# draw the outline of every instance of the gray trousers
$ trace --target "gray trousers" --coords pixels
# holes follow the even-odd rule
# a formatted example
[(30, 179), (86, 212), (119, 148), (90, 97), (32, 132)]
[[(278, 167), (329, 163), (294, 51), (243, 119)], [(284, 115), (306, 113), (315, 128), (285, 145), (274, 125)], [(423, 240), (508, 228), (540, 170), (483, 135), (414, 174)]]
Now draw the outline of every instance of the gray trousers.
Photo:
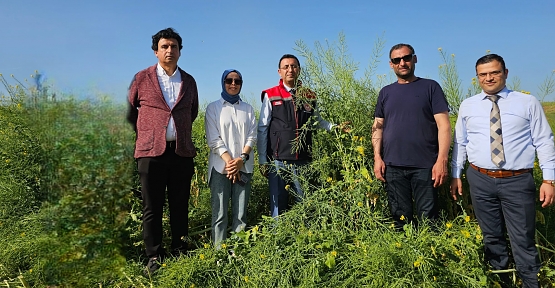
[[(233, 232), (238, 232), (244, 229), (247, 224), (247, 208), (251, 187), (251, 180), (243, 186), (237, 183), (233, 183), (223, 174), (218, 173), (215, 169), (212, 169), (210, 182), (212, 217), (212, 230), (211, 234), (215, 247), (219, 248), (220, 242), (227, 238), (228, 214), (229, 201), (231, 198), (232, 206), (232, 224), (231, 228)], [(250, 172), (249, 176), (253, 175)]]
[(513, 255), (518, 273), (523, 282), (523, 287), (539, 287), (537, 274), (541, 268), (537, 250), (535, 246), (535, 213), (536, 189), (532, 173), (527, 173), (505, 178), (492, 178), (469, 167), (467, 171), (467, 178), (469, 183), (472, 202), (475, 214), (483, 234), (486, 258), (494, 269), (507, 269), (509, 262), (508, 249), (505, 232), (508, 232)]

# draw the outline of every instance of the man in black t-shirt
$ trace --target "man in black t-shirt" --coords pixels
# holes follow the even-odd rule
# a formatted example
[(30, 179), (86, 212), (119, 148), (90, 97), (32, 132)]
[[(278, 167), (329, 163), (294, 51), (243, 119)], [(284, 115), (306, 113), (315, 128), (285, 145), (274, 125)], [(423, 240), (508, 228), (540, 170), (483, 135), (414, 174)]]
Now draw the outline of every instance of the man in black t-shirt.
[(398, 77), (397, 81), (381, 89), (375, 111), (375, 118), (373, 126), (372, 141), (374, 148), (374, 170), (376, 178), (385, 182), (391, 213), (397, 229), (401, 230), (404, 224), (414, 221), (413, 210), (413, 198), (416, 209), (417, 219), (425, 217), (432, 220), (438, 217), (437, 204), (438, 187), (447, 181), (447, 166), (451, 129), (449, 119), (449, 108), (443, 92), (438, 83), (433, 80), (416, 77), (414, 72), (417, 59), (413, 47), (407, 44), (397, 44), (390, 49), (390, 66)]

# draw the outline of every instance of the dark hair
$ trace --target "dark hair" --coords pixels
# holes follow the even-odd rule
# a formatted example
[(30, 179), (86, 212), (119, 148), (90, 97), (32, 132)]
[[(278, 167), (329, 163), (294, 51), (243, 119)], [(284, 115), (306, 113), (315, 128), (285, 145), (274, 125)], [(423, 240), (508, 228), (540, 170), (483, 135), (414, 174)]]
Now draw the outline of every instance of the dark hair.
[(179, 45), (179, 50), (181, 50), (183, 46), (182, 45), (182, 39), (180, 35), (172, 28), (168, 28), (164, 29), (159, 31), (159, 32), (152, 36), (152, 50), (157, 52), (158, 48), (158, 44), (160, 40), (160, 39), (164, 38), (165, 39), (176, 39)]
[(502, 66), (503, 72), (505, 72), (506, 68), (504, 60), (502, 57), (496, 54), (488, 54), (484, 56), (483, 56), (477, 60), (475, 68), (477, 69), (477, 66), (480, 65), (492, 62), (492, 61), (496, 61), (500, 62)]
[(395, 45), (390, 49), (389, 56), (391, 59), (391, 53), (395, 50), (401, 49), (403, 47), (408, 47), (411, 52), (411, 54), (415, 54), (415, 50), (414, 49), (411, 45), (402, 43), (400, 43)]
[(278, 67), (279, 69), (281, 65), (281, 61), (284, 59), (286, 59), (291, 58), (296, 60), (298, 65), (299, 65), (300, 68), (300, 63), (297, 57), (291, 54), (284, 54), (280, 59), (278, 63)]

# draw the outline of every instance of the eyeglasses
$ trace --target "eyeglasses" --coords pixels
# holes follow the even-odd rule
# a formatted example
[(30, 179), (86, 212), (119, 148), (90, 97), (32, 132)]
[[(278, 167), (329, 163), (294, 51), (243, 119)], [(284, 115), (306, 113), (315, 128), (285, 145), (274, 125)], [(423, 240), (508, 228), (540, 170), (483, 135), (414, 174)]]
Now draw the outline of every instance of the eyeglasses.
[(484, 73), (479, 73), (476, 75), (480, 78), (484, 78), (489, 75), (492, 77), (496, 77), (501, 75), (503, 71), (501, 70), (497, 70), (495, 71)]
[(231, 78), (227, 78), (224, 80), (225, 84), (231, 85), (233, 82), (237, 85), (242, 85), (243, 81), (244, 80)]
[(280, 69), (284, 70), (288, 70), (290, 68), (293, 70), (297, 69), (298, 67), (299, 69), (299, 66), (294, 64), (290, 65), (286, 65), (281, 67)]
[(402, 59), (404, 62), (408, 62), (412, 61), (414, 54), (408, 54), (410, 55), (401, 56), (403, 57), (392, 58), (391, 61), (394, 64), (399, 64), (401, 61)]

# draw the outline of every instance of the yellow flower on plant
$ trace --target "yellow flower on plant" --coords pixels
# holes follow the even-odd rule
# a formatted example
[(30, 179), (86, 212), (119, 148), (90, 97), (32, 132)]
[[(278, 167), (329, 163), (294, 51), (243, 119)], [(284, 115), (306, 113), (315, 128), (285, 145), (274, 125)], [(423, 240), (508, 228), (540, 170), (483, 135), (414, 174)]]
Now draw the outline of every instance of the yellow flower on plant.
[(331, 183), (333, 179), (331, 178), (333, 177), (327, 177), (326, 181), (327, 183)]
[(436, 276), (433, 276), (434, 281), (438, 281), (437, 280)]
[(358, 141), (359, 137), (360, 136), (355, 136), (357, 135), (353, 136), (353, 141)]
[(204, 260), (205, 259), (205, 255), (204, 254), (200, 254), (199, 256), (200, 260)]
[(451, 222), (447, 222), (446, 225), (446, 226), (448, 229), (452, 228), (453, 224)]
[(205, 249), (206, 249), (210, 248), (210, 244), (206, 243), (203, 244), (205, 245), (203, 245)]
[(357, 146), (356, 151), (357, 149), (357, 151), (361, 156), (365, 156), (364, 151), (365, 150), (363, 146)]
[(285, 190), (289, 190), (290, 189), (290, 185), (288, 183), (285, 187)]
[(162, 267), (166, 267), (167, 266), (165, 262), (164, 264), (163, 262)]
[(469, 231), (465, 230), (462, 230), (460, 231), (462, 235), (466, 238), (469, 238), (470, 236), (470, 235)]
[(476, 239), (478, 240), (482, 240), (482, 235), (480, 234), (476, 234)]
[(400, 218), (400, 220), (404, 221), (406, 219), (404, 215), (401, 215)]
[(338, 256), (337, 255), (337, 252), (334, 250), (333, 252), (332, 250), (330, 254), (334, 257)]
[(225, 244), (221, 244), (221, 248), (224, 249), (228, 248), (226, 247), (228, 246), (224, 243)]
[(421, 263), (418, 259), (417, 262), (416, 260), (413, 264), (413, 266), (416, 268), (420, 267)]
[(193, 284), (191, 284), (190, 288), (194, 288), (195, 286), (194, 282)]
[(358, 202), (357, 204), (359, 207), (363, 207), (363, 203), (362, 202)]
[(248, 276), (244, 276), (244, 281), (247, 282), (249, 281), (249, 277)]
[(260, 254), (260, 258), (263, 259), (267, 258), (266, 257), (264, 254)]
[(470, 222), (470, 216), (467, 215), (465, 218), (465, 222)]
[(401, 248), (402, 246), (402, 244), (398, 242), (395, 243), (396, 248)]

